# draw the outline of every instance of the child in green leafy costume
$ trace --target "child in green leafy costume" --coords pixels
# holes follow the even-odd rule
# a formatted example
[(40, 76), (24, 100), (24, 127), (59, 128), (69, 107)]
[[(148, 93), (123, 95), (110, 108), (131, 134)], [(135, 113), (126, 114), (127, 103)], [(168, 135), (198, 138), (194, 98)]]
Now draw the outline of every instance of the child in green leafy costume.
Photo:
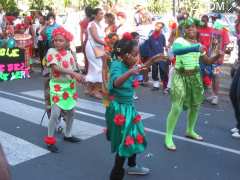
[(165, 141), (165, 145), (168, 150), (176, 150), (176, 147), (173, 141), (173, 134), (176, 124), (181, 113), (183, 109), (188, 111), (187, 118), (188, 116), (186, 135), (188, 137), (195, 140), (201, 141), (204, 139), (195, 132), (195, 126), (197, 121), (199, 109), (203, 99), (203, 93), (204, 91), (200, 74), (199, 65), (199, 60), (201, 60), (208, 64), (214, 63), (217, 59), (223, 55), (220, 51), (215, 57), (208, 58), (201, 45), (196, 41), (197, 35), (196, 22), (193, 18), (189, 18), (181, 24), (185, 29), (185, 37), (181, 37), (176, 39), (173, 44), (172, 48), (173, 52), (176, 56), (176, 61), (175, 70), (172, 82), (171, 94), (171, 98), (172, 106), (167, 119), (167, 123)]

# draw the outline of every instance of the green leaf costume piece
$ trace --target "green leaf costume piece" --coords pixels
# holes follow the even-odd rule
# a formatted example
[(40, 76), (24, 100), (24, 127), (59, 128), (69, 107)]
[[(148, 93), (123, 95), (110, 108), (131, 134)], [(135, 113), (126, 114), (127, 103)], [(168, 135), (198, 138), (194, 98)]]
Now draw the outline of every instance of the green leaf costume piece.
[[(190, 52), (185, 54), (176, 56), (176, 67), (175, 65), (176, 70), (173, 76), (171, 91), (171, 98), (172, 106), (170, 111), (168, 115), (167, 122), (166, 132), (165, 143), (168, 148), (175, 148), (172, 137), (178, 119), (183, 109), (188, 109), (188, 118), (187, 129), (186, 133), (194, 138), (200, 137), (194, 130), (198, 116), (199, 108), (203, 100), (203, 93), (204, 91), (199, 69), (199, 60), (201, 53), (199, 52)], [(173, 48), (182, 48), (191, 46), (193, 44), (183, 38), (177, 38), (173, 45)], [(187, 75), (180, 72), (193, 71), (196, 73)]]

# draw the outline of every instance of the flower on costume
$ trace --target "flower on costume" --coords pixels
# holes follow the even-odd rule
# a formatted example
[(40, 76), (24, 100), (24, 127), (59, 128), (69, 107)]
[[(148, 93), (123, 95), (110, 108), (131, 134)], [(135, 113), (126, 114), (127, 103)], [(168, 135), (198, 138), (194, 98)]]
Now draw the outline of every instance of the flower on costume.
[(62, 57), (61, 58), (61, 54), (57, 53), (59, 54), (56, 54), (55, 56), (57, 60), (57, 61), (61, 61)]
[(57, 138), (48, 136), (44, 138), (44, 142), (48, 145), (52, 145), (56, 144), (56, 139)]
[(54, 72), (53, 70), (53, 76), (56, 78), (60, 77), (60, 72), (55, 70)]
[(73, 82), (70, 83), (70, 88), (73, 89), (75, 88), (75, 83)]
[(73, 96), (73, 97), (76, 101), (78, 97), (78, 93), (76, 91)]
[(74, 60), (72, 56), (70, 59), (70, 64), (73, 65), (74, 64)]
[(210, 86), (212, 82), (210, 77), (208, 75), (204, 75), (203, 77), (203, 81), (204, 85), (209, 86)]
[(52, 99), (54, 103), (58, 103), (60, 99), (59, 98), (59, 97), (55, 95), (55, 96), (52, 97)]
[(64, 49), (60, 51), (59, 52), (61, 56), (66, 56), (67, 55), (67, 51)]
[(133, 121), (133, 123), (138, 124), (136, 123), (140, 122), (141, 118), (141, 115), (137, 114), (139, 115), (136, 115)]
[(47, 56), (47, 61), (50, 62), (53, 60), (53, 56), (51, 54)]
[(62, 64), (63, 67), (67, 69), (69, 67), (69, 63), (67, 61), (63, 61)]
[(16, 27), (17, 30), (22, 30), (27, 29), (27, 25), (24, 23), (19, 23), (21, 24), (17, 24)]
[(125, 41), (129, 41), (133, 40), (133, 37), (131, 33), (127, 32), (125, 32), (122, 37), (122, 39), (127, 40)]
[(136, 138), (137, 143), (139, 144), (143, 144), (144, 142), (144, 137), (140, 134), (138, 134)]
[(54, 90), (57, 92), (61, 91), (61, 86), (59, 84), (55, 84), (54, 86)]
[(110, 95), (109, 98), (110, 101), (113, 101), (115, 97), (112, 95)]
[(127, 136), (125, 140), (125, 145), (129, 147), (130, 146), (134, 144), (134, 138), (130, 136)]
[(69, 42), (73, 40), (73, 35), (65, 29), (63, 27), (59, 27), (55, 29), (52, 34), (53, 38), (54, 38), (59, 35), (63, 36), (66, 40), (67, 41)]
[(69, 95), (69, 93), (68, 92), (64, 92), (63, 94), (63, 98), (64, 100), (68, 99)]
[(125, 122), (125, 117), (123, 115), (119, 114), (115, 115), (114, 119), (114, 123), (118, 126), (122, 126)]
[(132, 86), (134, 87), (132, 88), (136, 88), (135, 89), (139, 87), (139, 81), (138, 80), (134, 80)]

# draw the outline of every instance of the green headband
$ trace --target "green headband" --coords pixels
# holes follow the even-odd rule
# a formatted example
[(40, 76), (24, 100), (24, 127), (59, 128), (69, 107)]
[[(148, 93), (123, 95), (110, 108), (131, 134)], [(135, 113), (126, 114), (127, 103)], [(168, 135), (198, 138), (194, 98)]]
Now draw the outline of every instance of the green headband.
[(189, 19), (182, 20), (179, 25), (180, 26), (186, 28), (187, 28), (193, 25), (200, 26), (204, 25), (202, 24), (204, 23), (199, 20), (200, 19), (191, 18), (187, 18)]

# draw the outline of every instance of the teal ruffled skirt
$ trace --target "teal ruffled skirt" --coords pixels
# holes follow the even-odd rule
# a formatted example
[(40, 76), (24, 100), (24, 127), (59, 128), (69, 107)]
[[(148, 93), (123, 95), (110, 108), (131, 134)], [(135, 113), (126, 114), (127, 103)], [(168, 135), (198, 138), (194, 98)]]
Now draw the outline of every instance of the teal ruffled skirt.
[(119, 153), (120, 156), (125, 157), (129, 157), (135, 154), (143, 152), (145, 149), (147, 144), (145, 136), (144, 128), (143, 124), (141, 120), (141, 117), (137, 112), (135, 108), (132, 103), (123, 104), (119, 103), (118, 102), (113, 100), (108, 107), (107, 107), (105, 116), (106, 120), (107, 128), (107, 138), (111, 143), (111, 149), (113, 153), (115, 152)]

